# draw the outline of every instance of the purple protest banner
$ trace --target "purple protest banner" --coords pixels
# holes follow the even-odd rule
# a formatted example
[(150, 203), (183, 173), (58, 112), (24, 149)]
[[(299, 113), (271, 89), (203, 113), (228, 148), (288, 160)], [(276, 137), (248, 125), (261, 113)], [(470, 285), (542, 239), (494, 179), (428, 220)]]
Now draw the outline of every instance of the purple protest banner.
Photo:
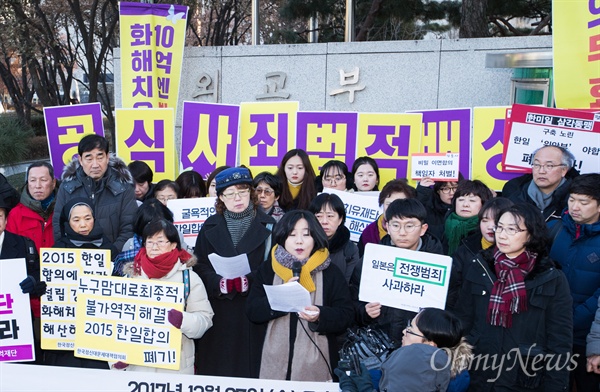
[(205, 177), (220, 165), (236, 166), (237, 150), (239, 135), (239, 121), (240, 107), (236, 105), (230, 105), (194, 102), (184, 102), (183, 111), (180, 167), (184, 170), (193, 169)]
[(357, 130), (358, 114), (351, 112), (297, 112), (297, 121), (296, 147), (305, 150), (311, 158), (311, 161), (316, 171), (320, 170), (321, 166), (328, 161), (334, 159), (344, 161), (350, 168), (356, 158)]
[(425, 153), (442, 153), (451, 152), (460, 153), (459, 169), (462, 175), (466, 178), (470, 178), (471, 146), (471, 108), (463, 108), (459, 109), (426, 110), (412, 111), (410, 113), (423, 113), (423, 128), (421, 140), (421, 151)]
[(89, 134), (97, 134), (104, 137), (103, 120), (100, 103), (90, 103), (77, 105), (49, 107), (44, 107), (44, 116), (51, 162), (54, 168), (55, 173), (59, 178), (66, 163), (70, 162), (77, 153), (77, 145), (83, 136)]

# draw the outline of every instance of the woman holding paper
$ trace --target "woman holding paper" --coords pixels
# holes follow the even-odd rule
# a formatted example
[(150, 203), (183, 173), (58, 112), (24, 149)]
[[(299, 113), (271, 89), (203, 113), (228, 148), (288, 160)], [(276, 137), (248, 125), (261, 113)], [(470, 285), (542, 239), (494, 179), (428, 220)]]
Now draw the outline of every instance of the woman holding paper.
[[(249, 319), (255, 323), (268, 324), (262, 352), (260, 367), (260, 378), (269, 379), (304, 381), (329, 381), (333, 379), (333, 370), (338, 360), (338, 350), (336, 336), (344, 332), (353, 319), (353, 310), (348, 287), (342, 273), (331, 261), (327, 247), (327, 238), (322, 228), (312, 213), (302, 210), (287, 212), (275, 228), (274, 237), (275, 244), (270, 253), (270, 259), (259, 267), (248, 299), (247, 312)], [(297, 282), (309, 292), (312, 305), (304, 307), (303, 312), (285, 312), (272, 310), (263, 285), (280, 285), (288, 282)]]
[(569, 372), (575, 363), (570, 354), (572, 347), (572, 300), (567, 279), (548, 256), (548, 233), (543, 216), (534, 205), (522, 203), (502, 210), (496, 218), (495, 235), (495, 246), (479, 252), (472, 265), (465, 273), (459, 299), (456, 306), (456, 314), (461, 320), (469, 343), (473, 345), (475, 356), (483, 358), (498, 357), (497, 366), (473, 366), (471, 373), (471, 390), (478, 391), (506, 390), (515, 391), (567, 391), (569, 384)]
[[(206, 286), (210, 302), (215, 314), (213, 320), (214, 327), (207, 332), (203, 338), (197, 341), (196, 366), (198, 374), (218, 376), (249, 377), (258, 377), (262, 337), (264, 333), (264, 326), (252, 325), (245, 314), (248, 291), (253, 286), (254, 274), (259, 265), (267, 258), (271, 242), (271, 230), (276, 221), (259, 209), (256, 195), (252, 187), (252, 178), (248, 169), (239, 166), (221, 171), (216, 177), (216, 190), (218, 197), (215, 205), (217, 213), (207, 219), (200, 231), (194, 249), (199, 261), (195, 268)], [(226, 258), (242, 255), (247, 256), (250, 273), (232, 278), (225, 278), (216, 272), (208, 256), (213, 253)]]
[(201, 338), (212, 325), (213, 314), (204, 285), (192, 268), (198, 260), (182, 248), (179, 233), (172, 223), (163, 219), (151, 221), (144, 227), (142, 237), (143, 245), (132, 263), (126, 264), (123, 269), (126, 276), (141, 279), (154, 279), (169, 282), (184, 283), (184, 312), (173, 309), (167, 312), (167, 322), (182, 331), (182, 343), (180, 363), (180, 369), (176, 371), (143, 366), (130, 365), (120, 362), (112, 365), (113, 369), (150, 372), (189, 374), (194, 374), (195, 352), (193, 339)]

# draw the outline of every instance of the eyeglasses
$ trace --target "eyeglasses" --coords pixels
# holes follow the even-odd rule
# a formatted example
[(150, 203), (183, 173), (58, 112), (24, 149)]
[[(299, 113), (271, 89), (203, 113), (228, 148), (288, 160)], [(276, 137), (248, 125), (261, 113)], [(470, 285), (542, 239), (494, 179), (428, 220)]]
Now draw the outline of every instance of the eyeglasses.
[(439, 189), (444, 194), (456, 193), (457, 187), (444, 187)]
[(532, 168), (533, 170), (540, 171), (542, 168), (547, 172), (551, 171), (557, 167), (563, 166), (567, 166), (563, 164), (554, 165), (556, 164), (532, 164)]
[(237, 196), (239, 196), (241, 198), (243, 198), (249, 195), (250, 194), (250, 190), (248, 189), (244, 189), (246, 190), (240, 190), (237, 192), (223, 193), (222, 196), (223, 196), (227, 199), (233, 199)]
[(336, 214), (328, 214), (318, 213), (314, 216), (318, 219), (316, 220), (326, 219), (327, 221), (331, 221), (336, 219), (340, 217), (339, 216), (336, 212)]
[(274, 190), (273, 189), (265, 188), (256, 188), (255, 192), (259, 195), (262, 194), (263, 194), (266, 196), (271, 196), (274, 192)]
[(333, 176), (327, 176), (323, 177), (323, 181), (329, 183), (336, 182), (336, 183), (346, 179), (346, 177), (341, 175), (337, 175)]
[(146, 241), (145, 246), (147, 248), (151, 249), (155, 246), (159, 247), (157, 248), (162, 248), (166, 246), (172, 242), (168, 241), (165, 241), (161, 240), (159, 241)]
[(178, 198), (175, 196), (167, 196), (165, 197), (157, 197), (157, 200), (164, 203), (168, 201), (169, 200), (175, 200)]
[(492, 228), (492, 231), (499, 234), (504, 230), (506, 234), (510, 236), (514, 236), (517, 233), (526, 231), (525, 229), (521, 229), (512, 227), (507, 227), (497, 226)]
[(428, 340), (425, 336), (412, 332), (411, 327), (412, 329), (412, 320), (413, 319), (409, 320), (405, 329), (405, 332), (408, 334), (419, 337), (423, 339)]
[(393, 232), (399, 232), (404, 226), (404, 229), (406, 233), (410, 233), (414, 232), (417, 228), (422, 226), (422, 224), (420, 224), (408, 223), (403, 226), (399, 224), (397, 223), (388, 223), (388, 231)]

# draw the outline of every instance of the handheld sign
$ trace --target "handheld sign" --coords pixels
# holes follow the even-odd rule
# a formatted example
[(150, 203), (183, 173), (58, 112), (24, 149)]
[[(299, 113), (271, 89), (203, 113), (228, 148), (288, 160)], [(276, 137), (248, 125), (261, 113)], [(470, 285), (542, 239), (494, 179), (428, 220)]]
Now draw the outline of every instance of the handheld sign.
[(359, 292), (359, 300), (366, 302), (379, 302), (383, 305), (415, 312), (426, 307), (445, 309), (445, 305), (451, 270), (452, 258), (448, 256), (415, 251), (391, 246), (372, 244), (367, 244), (365, 248)]
[(35, 360), (33, 332), (30, 309), (29, 294), (23, 294), (19, 284), (27, 275), (25, 259), (8, 259), (4, 260), (0, 260), (0, 362), (29, 361)]
[(47, 284), (46, 294), (41, 297), (41, 308), (42, 336), (41, 345), (43, 349), (66, 350), (73, 350), (74, 345), (77, 290), (81, 277), (85, 275), (109, 275), (112, 270), (109, 250), (79, 249), (41, 248), (40, 256), (41, 277)]
[(458, 181), (459, 175), (459, 153), (416, 153), (411, 155), (412, 162), (411, 171), (411, 178), (415, 180), (420, 180), (426, 177), (431, 177), (432, 180), (437, 181)]
[(365, 192), (369, 195), (361, 195), (362, 192), (351, 192), (341, 191), (329, 188), (324, 188), (323, 193), (337, 194), (345, 205), (346, 217), (345, 226), (350, 230), (350, 240), (357, 243), (364, 229), (381, 215), (381, 209), (378, 204), (378, 197), (374, 197), (372, 192)]
[(167, 316), (168, 311), (172, 309), (183, 311), (184, 284), (152, 280), (95, 276), (82, 276), (78, 290), (75, 344), (74, 356), (114, 362), (120, 361), (130, 364), (176, 370), (180, 369), (181, 331), (169, 323)]
[(533, 152), (538, 148), (545, 146), (554, 146), (566, 148), (576, 157), (575, 168), (582, 173), (595, 173), (600, 172), (600, 114), (594, 113), (515, 104), (510, 113), (511, 127), (505, 135), (503, 165), (509, 168), (530, 171), (533, 160)]
[(166, 205), (173, 213), (174, 224), (179, 231), (183, 234), (186, 243), (190, 249), (194, 249), (197, 237), (206, 219), (216, 213), (215, 205), (216, 197), (205, 197), (201, 198), (192, 198), (169, 200)]

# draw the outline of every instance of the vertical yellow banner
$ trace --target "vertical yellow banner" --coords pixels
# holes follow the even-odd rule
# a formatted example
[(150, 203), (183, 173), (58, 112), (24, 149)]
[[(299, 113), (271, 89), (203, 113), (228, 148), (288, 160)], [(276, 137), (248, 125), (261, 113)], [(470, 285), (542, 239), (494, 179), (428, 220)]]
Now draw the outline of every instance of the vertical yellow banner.
[(136, 160), (145, 161), (154, 172), (153, 181), (157, 182), (163, 179), (175, 179), (177, 175), (177, 155), (174, 138), (174, 109), (116, 109), (116, 154), (127, 163)]
[(163, 4), (148, 4), (120, 2), (119, 6), (120, 18), (121, 71), (122, 79), (121, 89), (122, 95), (122, 107), (127, 108), (176, 108), (180, 81), (188, 9), (186, 6)]
[(368, 113), (359, 113), (358, 120), (357, 157), (368, 156), (376, 160), (380, 171), (380, 189), (390, 180), (401, 178), (408, 178), (410, 174), (410, 155), (419, 151), (421, 140), (422, 115), (420, 113), (408, 114)]
[(274, 172), (277, 168), (285, 154), (296, 146), (296, 117), (299, 107), (299, 102), (271, 102), (267, 103), (242, 103), (240, 107), (240, 164), (250, 167), (255, 175), (262, 171)]
[(555, 98), (557, 108), (574, 109), (581, 109), (600, 108), (600, 5), (597, 1), (589, 0), (552, 0), (553, 49), (553, 62)]

